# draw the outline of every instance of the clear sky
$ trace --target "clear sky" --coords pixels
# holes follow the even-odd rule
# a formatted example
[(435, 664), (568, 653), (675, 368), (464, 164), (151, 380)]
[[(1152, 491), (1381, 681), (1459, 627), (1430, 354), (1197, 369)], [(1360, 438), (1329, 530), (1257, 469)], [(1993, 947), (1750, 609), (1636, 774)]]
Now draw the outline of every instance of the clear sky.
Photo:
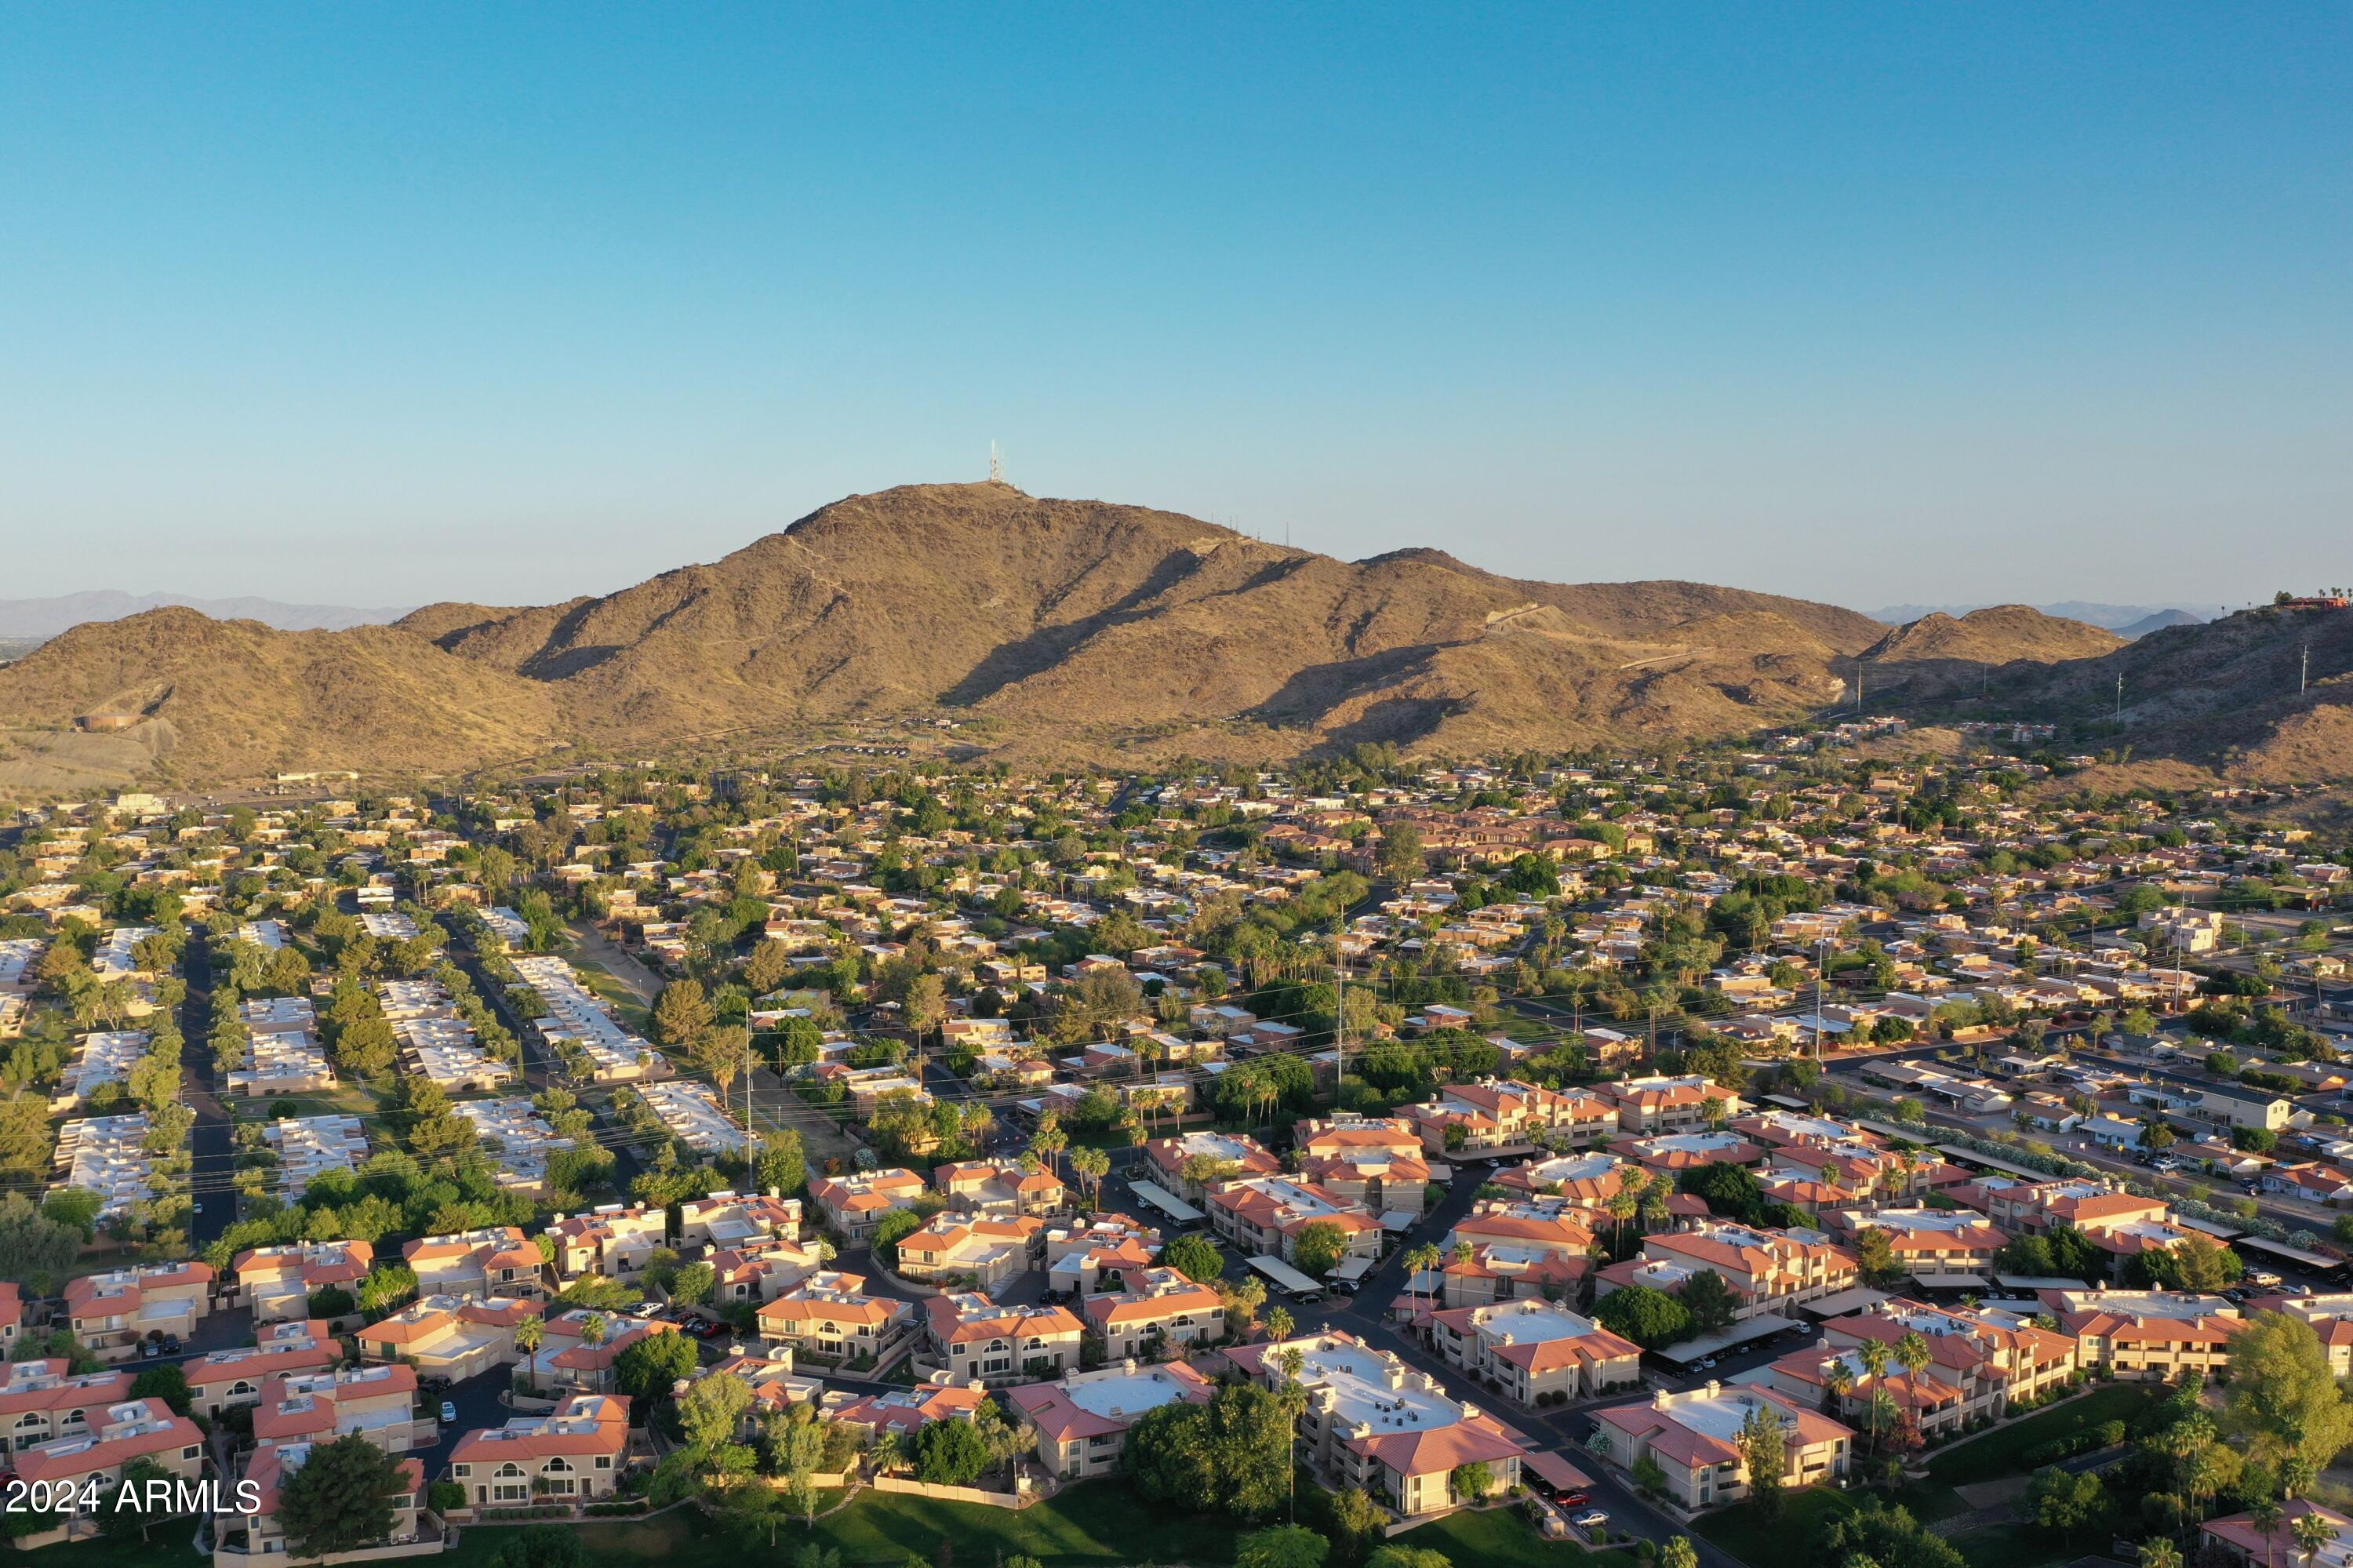
[(2353, 577), (2353, 13), (2342, 4), (1603, 5), (1413, 6), (16, 5), (0, 10), (0, 598), (108, 588), (364, 603), (552, 600), (719, 555), (844, 493), (983, 474), (992, 438), (1029, 491), (1160, 504), (1350, 557), (1423, 543), (1516, 575), (1570, 580), (1678, 575), (1872, 606), (1989, 599), (2231, 601)]

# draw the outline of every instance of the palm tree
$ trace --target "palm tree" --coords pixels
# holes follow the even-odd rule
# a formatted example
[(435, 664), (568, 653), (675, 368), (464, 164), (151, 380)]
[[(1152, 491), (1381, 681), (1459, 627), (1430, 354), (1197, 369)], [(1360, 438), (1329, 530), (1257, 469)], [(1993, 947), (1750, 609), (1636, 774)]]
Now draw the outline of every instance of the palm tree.
[(2316, 1477), (2316, 1470), (2311, 1461), (2299, 1453), (2290, 1453), (2282, 1460), (2279, 1470), (2283, 1498), (2291, 1499), (2310, 1487)]
[(2249, 1509), (2249, 1523), (2265, 1541), (2265, 1568), (2273, 1568), (2275, 1561), (2275, 1540), (2283, 1520), (2283, 1508), (2276, 1499), (2262, 1498)]
[(1301, 1382), (1304, 1362), (1303, 1352), (1296, 1346), (1284, 1346), (1276, 1358), (1285, 1384), (1278, 1393), (1287, 1424), (1288, 1443), (1286, 1448), (1286, 1498), (1287, 1521), (1295, 1525), (1296, 1419), (1305, 1404), (1305, 1392)]
[(1853, 1386), (1853, 1374), (1846, 1359), (1842, 1355), (1831, 1363), (1824, 1375), (1827, 1404), (1825, 1414), (1838, 1418), (1843, 1407), (1843, 1401)]
[(1640, 1210), (1640, 1199), (1632, 1189), (1623, 1186), (1608, 1200), (1608, 1213), (1617, 1224), (1619, 1244), (1622, 1249), (1624, 1242), (1624, 1230), (1626, 1224), (1635, 1218)]
[(2318, 1551), (2337, 1538), (2337, 1529), (2327, 1517), (2316, 1511), (2308, 1511), (2296, 1517), (2290, 1527), (2293, 1539), (2305, 1554), (2306, 1568), (2312, 1568)]
[(1872, 1415), (1872, 1435), (1875, 1447), (1879, 1436), (1877, 1423), (1878, 1409), (1876, 1396), (1884, 1392), (1879, 1386), (1884, 1375), (1888, 1362), (1888, 1350), (1885, 1344), (1875, 1340), (1865, 1340), (1858, 1349), (1858, 1357), (1873, 1388), (1874, 1398), (1869, 1408)]
[(2138, 1568), (2182, 1568), (2182, 1557), (2179, 1547), (2170, 1539), (2155, 1537), (2141, 1544), (2138, 1550)]
[(591, 1311), (583, 1318), (580, 1326), (583, 1343), (590, 1347), (601, 1346), (606, 1340), (608, 1324), (606, 1317), (602, 1312)]
[(1269, 1341), (1278, 1344), (1289, 1338), (1294, 1326), (1294, 1319), (1285, 1308), (1278, 1306), (1266, 1312), (1264, 1325)]
[(1082, 1148), (1071, 1152), (1070, 1167), (1087, 1185), (1091, 1207), (1099, 1207), (1100, 1182), (1110, 1168), (1108, 1154), (1103, 1149)]
[(524, 1361), (528, 1384), (534, 1395), (536, 1389), (536, 1370), (534, 1357), (543, 1340), (543, 1322), (539, 1317), (531, 1317), (518, 1323), (514, 1330), (513, 1341), (516, 1351)]
[(1915, 1330), (1907, 1330), (1894, 1347), (1893, 1358), (1907, 1374), (1907, 1386), (1915, 1421), (1918, 1422), (1920, 1400), (1916, 1379), (1932, 1359), (1931, 1351), (1924, 1336)]
[(1041, 1114), (1029, 1146), (1031, 1152), (1039, 1156), (1050, 1171), (1058, 1171), (1056, 1156), (1068, 1146), (1068, 1136), (1051, 1111)]
[[(1440, 1266), (1442, 1255), (1434, 1243), (1425, 1241), (1409, 1250), (1404, 1257), (1410, 1279), (1418, 1283), (1425, 1275)], [(1417, 1289), (1412, 1294), (1427, 1295)]]

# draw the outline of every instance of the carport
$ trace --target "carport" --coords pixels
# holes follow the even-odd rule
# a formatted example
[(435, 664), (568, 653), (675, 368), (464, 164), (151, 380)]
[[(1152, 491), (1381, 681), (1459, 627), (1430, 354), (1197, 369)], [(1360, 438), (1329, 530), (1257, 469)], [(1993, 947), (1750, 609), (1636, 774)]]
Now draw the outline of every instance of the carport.
[(1736, 1324), (1724, 1331), (1672, 1345), (1651, 1353), (1680, 1367), (1686, 1367), (1698, 1361), (1778, 1333), (1806, 1327), (1792, 1319), (1767, 1313)]
[(1532, 1451), (1522, 1456), (1521, 1466), (1523, 1472), (1533, 1477), (1556, 1497), (1564, 1492), (1586, 1490), (1592, 1485), (1592, 1478), (1561, 1455), (1551, 1451)]

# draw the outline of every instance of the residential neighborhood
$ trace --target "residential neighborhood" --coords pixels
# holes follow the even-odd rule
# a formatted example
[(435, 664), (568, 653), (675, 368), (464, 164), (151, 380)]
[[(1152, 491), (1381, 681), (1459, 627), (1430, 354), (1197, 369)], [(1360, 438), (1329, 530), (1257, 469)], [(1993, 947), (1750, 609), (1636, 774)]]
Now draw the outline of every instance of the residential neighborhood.
[[(1050, 1508), (1068, 1487), (1149, 1485), (1165, 1432), (1250, 1399), (1285, 1401), (1300, 1474), (1410, 1533), (1501, 1508), (1548, 1543), (1716, 1538), (1787, 1494), (1860, 1495), (1973, 1440), (2135, 1387), (2224, 1389), (2251, 1330), (2294, 1322), (2338, 1376), (2353, 1353), (2353, 1080), (2338, 1071), (2353, 997), (2334, 984), (2344, 857), (2216, 799), (2037, 805), (2025, 762), (1862, 764), (1846, 757), (1885, 727), (1697, 763), (1161, 779), (610, 776), (453, 800), (412, 793), (208, 811), (127, 800), (25, 812), (5, 839), (13, 1155), (60, 1251), (18, 1286), (8, 1332), (32, 1349), (1, 1393), (21, 1476), (153, 1463), (257, 1484), (260, 1506), (215, 1522), (217, 1552), (292, 1552), (276, 1510), (333, 1444), (356, 1437), (387, 1456), (385, 1553), (428, 1554), (516, 1510), (638, 1509), (713, 1460), (678, 1425), (712, 1398), (745, 1400), (731, 1442), (785, 1495), (823, 1469), (868, 1489), (950, 1487)], [(944, 1421), (992, 1434), (983, 1472), (925, 1458)], [(805, 1421), (825, 1435), (804, 1465), (766, 1436)], [(2219, 1498), (2196, 1524), (2221, 1551), (2240, 1538)]]

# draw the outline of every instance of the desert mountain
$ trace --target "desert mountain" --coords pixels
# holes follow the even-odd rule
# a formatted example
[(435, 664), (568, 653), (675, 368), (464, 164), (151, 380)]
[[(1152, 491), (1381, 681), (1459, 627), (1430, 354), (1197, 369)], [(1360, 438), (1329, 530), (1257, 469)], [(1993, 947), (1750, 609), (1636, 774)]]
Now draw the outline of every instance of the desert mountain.
[(389, 627), (290, 633), (173, 609), (77, 629), (0, 673), (0, 724), (119, 732), (147, 725), (181, 779), (236, 781), (283, 769), (454, 770), (577, 746), (603, 753), (707, 749), (833, 726), (961, 717), (966, 735), (1013, 758), (1193, 751), (1278, 758), (1374, 738), (1424, 751), (1659, 744), (1740, 734), (1825, 709), (1860, 653), (1886, 673), (2106, 655), (2114, 636), (2011, 607), (1897, 629), (1831, 606), (1683, 581), (1562, 585), (1503, 577), (1435, 550), (1408, 550), (1353, 562), (1269, 544), (1187, 516), (1133, 506), (1034, 498), (1000, 483), (910, 486), (842, 500), (711, 564), (685, 567), (605, 597), (531, 609), (430, 604)]
[(2129, 743), (2138, 754), (2193, 758), (2240, 776), (2273, 781), (2340, 782), (2353, 776), (2353, 609), (2264, 606), (2204, 623), (2161, 628), (2098, 657), (2010, 669), (1995, 675), (1989, 701), (2006, 715), (2097, 726), (2110, 744)]
[(447, 770), (544, 747), (557, 738), (554, 698), (542, 685), (454, 660), (415, 635), (388, 626), (287, 632), (250, 620), (218, 620), (177, 606), (75, 627), (0, 672), (0, 722), (53, 728), (69, 726), (145, 741), (190, 780), (248, 780), (282, 771), (343, 768)]
[(2114, 629), (2119, 636), (2127, 641), (2135, 641), (2154, 631), (2172, 627), (2203, 624), (2203, 618), (2179, 609), (2163, 609)]

